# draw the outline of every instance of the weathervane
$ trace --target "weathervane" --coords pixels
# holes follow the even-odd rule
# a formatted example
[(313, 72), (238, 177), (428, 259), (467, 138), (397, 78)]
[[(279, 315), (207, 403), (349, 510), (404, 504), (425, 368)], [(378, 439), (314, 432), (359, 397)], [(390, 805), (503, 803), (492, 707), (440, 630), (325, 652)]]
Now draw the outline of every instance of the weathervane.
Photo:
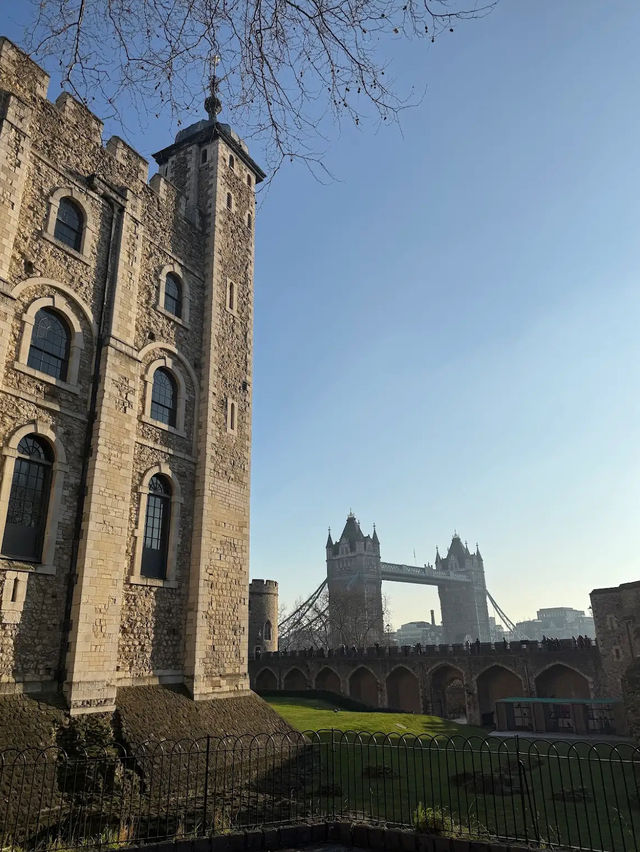
[(217, 77), (216, 72), (217, 66), (220, 61), (220, 57), (216, 54), (213, 58), (213, 73), (210, 78), (209, 87), (210, 95), (205, 99), (204, 106), (206, 111), (211, 121), (215, 121), (222, 108), (222, 104), (218, 96), (218, 89), (220, 81)]

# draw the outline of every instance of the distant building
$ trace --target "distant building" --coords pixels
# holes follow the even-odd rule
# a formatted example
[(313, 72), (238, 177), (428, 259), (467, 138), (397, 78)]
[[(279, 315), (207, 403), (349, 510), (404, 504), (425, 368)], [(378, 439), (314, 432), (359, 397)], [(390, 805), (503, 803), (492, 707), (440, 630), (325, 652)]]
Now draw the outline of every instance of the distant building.
[(490, 641), (494, 642), (499, 641), (503, 641), (506, 637), (504, 627), (500, 624), (496, 623), (496, 618), (490, 615), (489, 619)]
[(581, 636), (595, 637), (595, 631), (594, 620), (583, 611), (567, 607), (553, 607), (537, 610), (537, 618), (515, 623), (519, 637), (534, 640), (541, 640), (544, 635), (549, 638), (566, 639)]
[(395, 642), (400, 646), (414, 646), (418, 643), (422, 645), (435, 645), (443, 643), (443, 629), (441, 625), (436, 625), (433, 609), (431, 612), (431, 621), (414, 621), (403, 624), (395, 633)]

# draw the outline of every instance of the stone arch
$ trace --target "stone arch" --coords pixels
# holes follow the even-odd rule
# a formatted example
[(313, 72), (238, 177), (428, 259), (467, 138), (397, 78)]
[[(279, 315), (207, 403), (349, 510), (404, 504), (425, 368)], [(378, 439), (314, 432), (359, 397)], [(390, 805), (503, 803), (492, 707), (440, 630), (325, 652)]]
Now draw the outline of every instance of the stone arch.
[[(162, 313), (166, 315), (173, 321), (188, 327), (190, 316), (190, 304), (191, 300), (189, 279), (182, 267), (178, 264), (173, 262), (163, 266), (159, 273), (156, 308)], [(167, 274), (173, 274), (179, 279), (182, 290), (182, 315), (177, 317), (165, 310), (164, 305)]]
[(340, 677), (334, 670), (325, 666), (317, 675), (315, 681), (315, 689), (333, 692), (340, 694), (342, 693)]
[(278, 686), (277, 676), (275, 674), (271, 669), (265, 668), (260, 671), (256, 677), (255, 688), (258, 691), (268, 691), (277, 690)]
[(283, 686), (284, 690), (297, 691), (305, 690), (309, 689), (309, 683), (307, 678), (299, 668), (294, 667), (288, 671), (284, 678)]
[(372, 671), (364, 666), (360, 666), (353, 672), (349, 678), (349, 696), (370, 706), (379, 707), (378, 690), (378, 681)]
[(482, 724), (493, 725), (495, 718), (495, 703), (502, 698), (519, 697), (524, 696), (524, 687), (521, 677), (512, 670), (502, 665), (494, 664), (484, 670), (475, 678), (479, 710)]
[(466, 718), (466, 697), (464, 685), (464, 672), (456, 666), (447, 663), (436, 667), (431, 673), (431, 706), (433, 714), (450, 719)]
[(589, 699), (591, 695), (591, 687), (587, 677), (574, 668), (562, 663), (552, 663), (539, 672), (535, 679), (536, 695), (543, 698)]
[[(75, 393), (79, 393), (78, 380), (81, 358), (85, 345), (85, 336), (92, 344), (93, 324), (89, 322), (89, 327), (84, 333), (78, 315), (87, 320), (84, 306), (56, 291), (53, 295), (49, 294), (30, 300), (21, 317), (21, 331), (16, 360), (14, 366), (18, 369), (32, 375), (36, 375), (39, 379), (65, 387)], [(37, 316), (41, 309), (49, 309), (58, 315), (66, 328), (69, 348), (66, 360), (66, 374), (64, 378), (55, 378), (39, 370), (35, 370), (29, 363), (29, 354), (33, 339), (33, 331)], [(33, 283), (33, 278), (27, 283)]]
[[(134, 557), (129, 582), (133, 584), (151, 586), (163, 586), (168, 588), (177, 587), (177, 564), (181, 525), (180, 520), (183, 501), (180, 482), (170, 464), (162, 462), (146, 470), (138, 488), (138, 518), (135, 539)], [(142, 577), (141, 571), (144, 539), (144, 530), (150, 481), (157, 473), (167, 478), (171, 486), (171, 506), (166, 577), (162, 579)]]
[(75, 303), (82, 312), (91, 329), (94, 339), (97, 335), (97, 327), (91, 310), (87, 303), (70, 287), (62, 282), (53, 279), (41, 277), (31, 277), (20, 282), (13, 288), (12, 295), (16, 298), (22, 294), (24, 290), (33, 285), (43, 285), (51, 287), (58, 290)]
[(421, 713), (420, 687), (417, 675), (404, 666), (397, 666), (386, 678), (387, 698), (387, 706), (406, 712), (415, 713)]
[(66, 452), (59, 437), (47, 422), (35, 419), (15, 429), (1, 449), (1, 454), (3, 458), (2, 473), (0, 477), (0, 544), (3, 539), (15, 464), (18, 454), (18, 446), (23, 437), (33, 433), (44, 438), (48, 441), (53, 454), (52, 476), (49, 488), (49, 498), (42, 551), (41, 560), (35, 567), (36, 572), (55, 575), (54, 559), (59, 521), (61, 516), (61, 510), (64, 481), (68, 469)]
[(78, 188), (72, 185), (66, 185), (54, 189), (49, 195), (47, 212), (44, 225), (44, 234), (50, 239), (57, 241), (55, 237), (55, 226), (61, 201), (65, 198), (69, 198), (79, 207), (83, 217), (83, 224), (81, 244), (77, 253), (86, 257), (92, 253), (97, 237), (97, 222), (93, 214), (87, 195)]

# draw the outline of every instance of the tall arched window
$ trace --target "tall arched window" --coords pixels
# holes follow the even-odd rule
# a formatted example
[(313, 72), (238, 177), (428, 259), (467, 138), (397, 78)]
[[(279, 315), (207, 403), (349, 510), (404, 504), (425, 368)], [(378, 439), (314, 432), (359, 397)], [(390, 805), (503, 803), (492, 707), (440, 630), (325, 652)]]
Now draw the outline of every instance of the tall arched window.
[(2, 545), (2, 553), (7, 556), (32, 561), (40, 561), (42, 554), (42, 546), (46, 525), (51, 483), (51, 470), (53, 462), (53, 454), (48, 442), (34, 434), (29, 434), (20, 440), (17, 449), (18, 455), (15, 462)]
[(263, 637), (265, 641), (271, 641), (272, 637), (272, 627), (271, 623), (268, 619), (265, 623)]
[(168, 273), (165, 280), (164, 303), (164, 309), (180, 319), (182, 315), (182, 283), (175, 273)]
[(54, 231), (54, 237), (67, 245), (71, 248), (77, 251), (81, 251), (82, 247), (82, 240), (84, 224), (84, 217), (81, 208), (69, 197), (60, 199)]
[(66, 323), (58, 312), (49, 308), (40, 308), (35, 317), (27, 363), (31, 367), (61, 380), (66, 380), (68, 368), (70, 343), (70, 332)]
[(154, 373), (153, 380), (150, 415), (152, 419), (173, 427), (176, 425), (177, 402), (177, 386), (175, 380), (169, 371), (163, 368), (159, 368)]
[(149, 480), (144, 532), (141, 571), (141, 576), (158, 579), (165, 579), (167, 575), (167, 564), (169, 537), (171, 518), (171, 486), (169, 480), (160, 474), (156, 474)]

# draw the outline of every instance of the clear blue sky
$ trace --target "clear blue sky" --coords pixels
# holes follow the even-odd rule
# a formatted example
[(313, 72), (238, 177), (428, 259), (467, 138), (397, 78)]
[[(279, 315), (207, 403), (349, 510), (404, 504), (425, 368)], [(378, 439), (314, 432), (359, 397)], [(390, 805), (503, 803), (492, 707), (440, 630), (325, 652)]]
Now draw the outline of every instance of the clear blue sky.
[[(325, 161), (336, 179), (322, 186), (301, 167), (285, 166), (264, 197), (257, 219), (251, 576), (277, 578), (285, 603), (310, 593), (322, 580), (327, 525), (338, 534), (351, 507), (367, 532), (375, 520), (385, 560), (425, 562), (447, 547), (454, 528), (484, 555), (488, 587), (513, 620), (532, 616), (538, 607), (564, 605), (586, 608), (590, 589), (640, 577), (639, 281), (640, 277), (640, 6), (636, 0), (503, 0), (491, 17), (461, 26), (433, 45), (399, 43), (393, 72), (402, 86), (413, 80), (428, 86), (422, 105), (403, 114), (401, 128), (335, 130)], [(394, 625), (425, 617), (438, 598), (434, 590), (388, 584)], [(128, 140), (146, 155), (168, 143), (176, 130), (165, 117), (143, 132), (127, 132)], [(19, 3), (5, 32), (19, 41)]]

